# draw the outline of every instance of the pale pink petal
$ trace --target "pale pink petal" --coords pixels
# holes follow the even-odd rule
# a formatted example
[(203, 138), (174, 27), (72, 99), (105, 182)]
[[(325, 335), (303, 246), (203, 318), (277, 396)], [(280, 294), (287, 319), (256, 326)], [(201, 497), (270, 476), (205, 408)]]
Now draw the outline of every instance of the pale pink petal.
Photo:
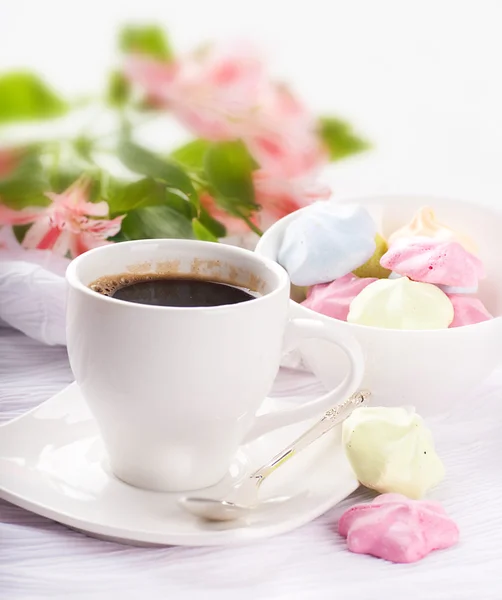
[(296, 136), (294, 131), (288, 130), (287, 124), (282, 125), (278, 120), (274, 129), (264, 130), (251, 133), (243, 138), (251, 154), (261, 167), (274, 174), (285, 178), (302, 176), (318, 168), (327, 162), (327, 158), (318, 138), (314, 131), (306, 131)]
[(45, 244), (47, 238), (53, 236), (55, 231), (60, 231), (53, 227), (49, 216), (44, 216), (39, 219), (29, 228), (24, 237), (22, 244), (23, 248), (34, 249), (38, 248), (42, 249), (52, 247)]
[(67, 210), (78, 214), (92, 216), (108, 216), (109, 208), (107, 201), (102, 201), (94, 203), (87, 200), (88, 196), (88, 187), (85, 183), (79, 185), (78, 181), (60, 194), (50, 192), (44, 194), (53, 201), (53, 207), (54, 211), (61, 210)]
[(168, 101), (169, 95), (169, 87), (172, 83), (177, 71), (177, 64), (166, 63), (137, 55), (131, 55), (126, 58), (124, 69), (124, 74), (129, 81), (142, 87), (148, 96), (159, 101)]
[(61, 256), (65, 256), (69, 253), (71, 243), (71, 239), (74, 235), (71, 231), (67, 230), (58, 230), (58, 236), (54, 235), (54, 239), (52, 247), (52, 251), (56, 254)]
[(176, 113), (179, 120), (191, 131), (198, 136), (211, 141), (224, 141), (236, 139), (238, 136), (238, 131), (234, 122), (225, 118), (220, 113), (211, 111), (207, 109), (195, 109), (181, 105), (176, 108)]
[(22, 225), (32, 223), (45, 213), (47, 209), (44, 207), (29, 207), (19, 210), (12, 209), (3, 204), (0, 204), (0, 225)]
[(323, 166), (327, 161), (327, 156), (316, 130), (316, 123), (310, 111), (288, 90), (282, 86), (270, 86), (262, 101), (260, 108), (242, 132), (242, 136), (251, 154), (262, 168), (271, 173), (286, 178), (303, 176), (310, 172)]
[(78, 235), (71, 234), (69, 241), (70, 246), (69, 248), (70, 256), (74, 258), (91, 249), (102, 246), (112, 244), (113, 242), (108, 241), (88, 233), (83, 232)]
[(149, 100), (155, 104), (171, 109), (185, 126), (199, 136), (214, 141), (233, 139), (239, 137), (238, 125), (258, 106), (260, 97), (266, 81), (263, 63), (249, 46), (232, 44), (227, 46), (213, 46), (181, 58), (175, 64), (156, 61), (137, 56), (129, 57), (125, 65), (125, 74), (128, 79), (142, 88)]
[(89, 182), (83, 179), (76, 182), (61, 195), (65, 197), (63, 202), (69, 209), (74, 210), (83, 215), (92, 216), (107, 216), (109, 211), (108, 203), (105, 201), (101, 201), (96, 203), (88, 201), (89, 193)]
[(122, 222), (126, 215), (122, 215), (110, 220), (95, 220), (89, 219), (86, 224), (82, 226), (82, 231), (103, 239), (116, 235), (120, 230)]
[(98, 202), (85, 202), (81, 204), (79, 208), (81, 209), (82, 213), (86, 215), (96, 217), (106, 217), (109, 213), (109, 204), (105, 201)]
[(0, 228), (0, 250), (5, 251), (18, 251), (21, 247), (13, 231), (12, 227), (5, 226)]
[(275, 176), (263, 170), (253, 172), (253, 179), (255, 190), (255, 200), (262, 208), (258, 216), (260, 229), (265, 230), (281, 218), (315, 201), (328, 199), (331, 192), (328, 187), (308, 178), (288, 179)]
[[(227, 230), (227, 235), (238, 235), (247, 233), (250, 231), (249, 227), (243, 219), (230, 215), (216, 204), (214, 198), (207, 193), (203, 193), (200, 197), (201, 204), (212, 217), (224, 225)], [(256, 219), (252, 221), (256, 223)]]

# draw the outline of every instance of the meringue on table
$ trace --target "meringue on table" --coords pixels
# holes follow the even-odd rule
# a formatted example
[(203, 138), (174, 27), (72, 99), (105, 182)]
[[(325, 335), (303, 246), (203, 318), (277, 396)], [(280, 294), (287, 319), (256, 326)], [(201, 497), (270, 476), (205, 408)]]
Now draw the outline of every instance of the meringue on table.
[(432, 551), (445, 549), (457, 544), (459, 537), (459, 528), (438, 502), (423, 500), (411, 500), (400, 494), (382, 494), (371, 502), (355, 505), (343, 513), (338, 524), (338, 532), (347, 539), (347, 546), (351, 552), (370, 555), (396, 563), (411, 563), (420, 560)]
[(390, 329), (426, 330), (448, 328), (454, 317), (454, 312), (452, 304), (447, 295), (436, 286), (431, 284), (411, 281), (406, 277), (401, 277), (397, 279), (380, 279), (370, 284), (359, 293), (351, 303), (347, 321), (351, 323)]
[(400, 493), (410, 498), (420, 498), (431, 488), (438, 484), (444, 478), (444, 467), (435, 450), (431, 432), (425, 425), (422, 418), (411, 409), (380, 407), (362, 407), (355, 410), (344, 422), (342, 428), (342, 443), (347, 457), (360, 483), (381, 493), (391, 492)]
[(333, 202), (319, 201), (302, 210), (286, 229), (277, 254), (277, 260), (287, 271), (293, 284), (297, 286), (311, 286), (317, 284), (330, 282), (346, 275), (369, 260), (375, 252), (376, 225), (365, 208), (355, 205), (337, 205)]

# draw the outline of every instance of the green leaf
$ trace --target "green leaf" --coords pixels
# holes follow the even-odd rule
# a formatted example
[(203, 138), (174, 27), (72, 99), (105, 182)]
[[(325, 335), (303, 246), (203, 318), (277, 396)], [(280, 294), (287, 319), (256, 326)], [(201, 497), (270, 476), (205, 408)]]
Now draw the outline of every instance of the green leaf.
[(174, 56), (172, 49), (163, 30), (159, 26), (152, 25), (150, 26), (127, 26), (123, 28), (119, 35), (119, 46), (122, 51), (126, 53), (137, 53), (144, 54), (166, 61), (172, 61)]
[(124, 141), (119, 146), (118, 155), (123, 164), (132, 171), (152, 178), (161, 180), (171, 187), (179, 189), (192, 199), (197, 196), (190, 178), (178, 165), (163, 159), (143, 148), (129, 141)]
[(331, 160), (336, 161), (366, 150), (370, 148), (369, 143), (355, 134), (351, 125), (342, 120), (331, 117), (323, 117), (319, 119), (319, 133), (328, 150)]
[(122, 235), (122, 239), (130, 240), (146, 238), (174, 238), (181, 239), (188, 238), (193, 239), (194, 235), (191, 221), (183, 215), (175, 210), (167, 206), (154, 206), (139, 209), (129, 212), (123, 221), (121, 231)]
[(154, 205), (159, 205), (163, 203), (164, 199), (161, 186), (151, 178), (146, 178), (134, 182), (113, 191), (107, 200), (109, 205), (111, 214), (122, 214), (136, 209)]
[(194, 234), (196, 238), (203, 241), (218, 242), (218, 238), (213, 235), (198, 219), (193, 219), (192, 224)]
[(168, 206), (188, 219), (195, 217), (197, 213), (196, 209), (184, 193), (174, 188), (170, 188), (165, 185), (150, 178), (145, 178), (122, 187), (116, 190), (109, 196), (107, 200), (110, 207), (110, 213), (113, 215), (123, 214), (137, 209), (152, 206)]
[(40, 79), (35, 75), (28, 72), (11, 72), (0, 77), (0, 124), (18, 121), (25, 121), (57, 117), (65, 113), (68, 109), (66, 103), (60, 98)]
[(0, 196), (3, 202), (12, 208), (20, 209), (29, 206), (49, 204), (49, 199), (43, 194), (50, 189), (50, 185), (45, 174), (39, 157), (37, 151), (28, 151), (25, 155), (21, 157), (18, 164), (12, 172), (6, 177), (0, 179)]
[(204, 157), (208, 149), (212, 145), (209, 141), (202, 139), (196, 139), (175, 150), (171, 155), (171, 158), (187, 168), (193, 170), (202, 170), (204, 167)]
[(85, 136), (79, 136), (74, 140), (73, 145), (75, 150), (79, 157), (90, 163), (94, 162), (92, 154), (93, 146), (92, 140)]
[(184, 214), (189, 219), (193, 218), (197, 215), (198, 207), (197, 203), (192, 202), (189, 197), (179, 190), (175, 188), (166, 187), (164, 191), (165, 203), (170, 207), (180, 213)]
[(255, 202), (252, 178), (252, 173), (254, 166), (254, 162), (248, 153), (243, 143), (239, 141), (233, 142), (224, 142), (212, 144), (205, 153), (204, 166), (207, 180), (214, 190), (215, 194), (215, 200), (226, 210), (231, 214), (238, 216), (247, 216), (259, 208)]
[(205, 209), (201, 208), (199, 215), (199, 220), (201, 224), (217, 238), (222, 238), (226, 236), (227, 231), (225, 226), (221, 223), (212, 217)]
[(107, 96), (107, 100), (110, 105), (116, 107), (120, 107), (127, 103), (130, 93), (130, 85), (124, 75), (119, 71), (114, 71), (109, 74)]

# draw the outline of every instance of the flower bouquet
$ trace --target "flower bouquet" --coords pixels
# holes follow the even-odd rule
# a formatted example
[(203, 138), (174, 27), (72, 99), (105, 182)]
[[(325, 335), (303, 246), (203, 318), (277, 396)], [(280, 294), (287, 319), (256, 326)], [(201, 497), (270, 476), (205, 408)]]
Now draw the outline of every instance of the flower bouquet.
[[(0, 127), (3, 132), (0, 159), (0, 283), (20, 273), (20, 262), (36, 265), (46, 284), (47, 271), (60, 277), (61, 265), (91, 248), (112, 242), (145, 238), (192, 238), (211, 241), (223, 240), (251, 247), (264, 229), (283, 216), (315, 200), (328, 198), (330, 190), (317, 179), (325, 165), (365, 149), (368, 144), (354, 133), (349, 125), (334, 117), (315, 117), (288, 87), (271, 79), (258, 52), (248, 44), (206, 45), (185, 56), (175, 54), (165, 34), (156, 27), (126, 27), (119, 35), (120, 60), (117, 68), (108, 74), (107, 88), (101, 97), (66, 101), (37, 76), (28, 72), (11, 72), (0, 76)], [(5, 297), (12, 308), (12, 297), (3, 293), (4, 302), (0, 301), (0, 318), (6, 319)]]

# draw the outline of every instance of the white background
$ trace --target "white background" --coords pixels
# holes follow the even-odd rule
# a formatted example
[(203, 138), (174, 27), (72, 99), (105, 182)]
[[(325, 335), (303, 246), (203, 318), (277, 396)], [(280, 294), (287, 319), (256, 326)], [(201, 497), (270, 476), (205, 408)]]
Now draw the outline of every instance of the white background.
[(374, 143), (375, 151), (337, 166), (332, 175), (335, 192), (339, 195), (380, 192), (413, 192), (460, 197), (502, 206), (502, 85), (502, 3), (497, 0), (167, 0), (88, 0), (84, 2), (45, 0), (0, 0), (0, 69), (28, 66), (37, 69), (57, 88), (66, 93), (75, 94), (100, 89), (106, 67), (115, 62), (114, 35), (120, 23), (157, 21), (169, 29), (176, 50), (187, 50), (205, 40), (244, 37), (260, 42), (270, 59), (271, 69), (280, 77), (290, 81), (310, 105), (319, 112), (332, 112), (349, 118)]
[[(333, 169), (333, 185), (338, 195), (392, 191), (431, 193), (462, 197), (502, 206), (502, 32), (502, 1), (496, 0), (197, 0), (85, 0), (0, 0), (0, 69), (26, 66), (36, 68), (57, 88), (70, 95), (100, 88), (105, 67), (114, 63), (114, 33), (121, 22), (158, 21), (170, 29), (175, 47), (185, 51), (204, 40), (245, 36), (263, 43), (274, 72), (292, 82), (315, 110), (336, 113), (351, 119), (373, 142), (376, 150)], [(462, 537), (459, 546), (448, 553), (435, 553), (418, 565), (393, 565), (344, 552), (344, 543), (331, 534), (330, 526), (348, 503), (344, 503), (319, 521), (262, 545), (233, 549), (178, 549), (149, 550), (115, 546), (89, 539), (7, 503), (1, 503), (0, 588), (10, 599), (47, 598), (201, 599), (366, 600), (377, 598), (424, 600), (500, 600), (501, 561), (500, 394), (498, 386), (490, 396), (460, 402), (448, 419), (434, 425), (438, 449), (447, 466), (448, 477), (435, 496), (459, 522)], [(4, 329), (0, 346), (0, 361), (9, 374), (3, 381), (1, 415), (6, 420), (45, 400), (71, 380), (65, 349), (46, 347)]]

